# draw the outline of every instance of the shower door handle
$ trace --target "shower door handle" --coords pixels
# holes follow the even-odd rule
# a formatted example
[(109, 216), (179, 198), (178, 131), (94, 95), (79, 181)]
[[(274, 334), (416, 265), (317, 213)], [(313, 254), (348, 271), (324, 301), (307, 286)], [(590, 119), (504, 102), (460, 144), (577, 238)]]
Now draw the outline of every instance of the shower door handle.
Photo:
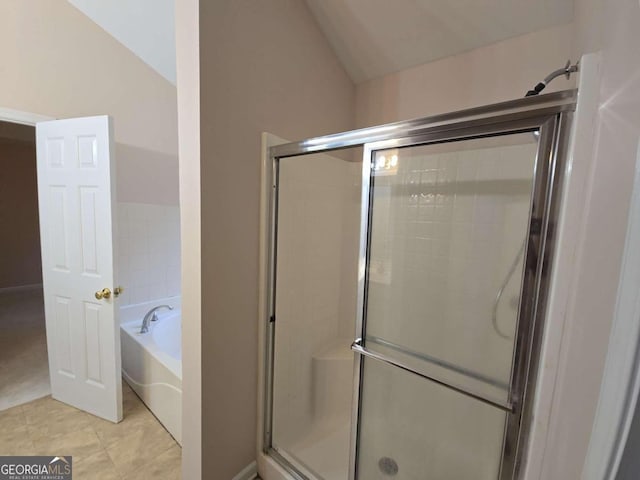
[(351, 350), (359, 354), (401, 369), (425, 379), (429, 380), (442, 386), (504, 411), (511, 413), (515, 411), (514, 404), (510, 401), (502, 402), (487, 398), (480, 393), (474, 392), (469, 389), (455, 385), (444, 378), (439, 378), (431, 374), (427, 374), (419, 371), (412, 367), (387, 355), (369, 350), (364, 347), (362, 338), (356, 338), (351, 346)]

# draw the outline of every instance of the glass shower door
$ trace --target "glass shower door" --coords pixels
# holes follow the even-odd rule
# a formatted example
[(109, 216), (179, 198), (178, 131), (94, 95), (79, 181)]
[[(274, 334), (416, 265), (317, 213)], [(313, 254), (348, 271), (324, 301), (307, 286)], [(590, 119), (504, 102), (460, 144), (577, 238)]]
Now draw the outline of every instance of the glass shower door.
[(276, 467), (301, 480), (516, 480), (526, 460), (546, 311), (566, 155), (576, 93), (569, 91), (271, 146), (264, 171), (265, 219), (264, 295), (261, 299), (260, 325), (264, 332), (263, 413), (259, 448), (265, 454), (261, 477), (271, 479)]
[(368, 227), (361, 262), (365, 263), (362, 297), (361, 335), (352, 348), (361, 355), (359, 414), (355, 465), (357, 478), (370, 480), (390, 478), (412, 479), (493, 480), (500, 478), (505, 457), (513, 445), (505, 446), (516, 407), (512, 403), (514, 367), (519, 349), (520, 319), (528, 315), (530, 293), (534, 286), (527, 270), (535, 272), (536, 256), (530, 239), (536, 182), (537, 137), (528, 132), (424, 145), (370, 147), (371, 163), (365, 166), (369, 180), (368, 204), (362, 214)]

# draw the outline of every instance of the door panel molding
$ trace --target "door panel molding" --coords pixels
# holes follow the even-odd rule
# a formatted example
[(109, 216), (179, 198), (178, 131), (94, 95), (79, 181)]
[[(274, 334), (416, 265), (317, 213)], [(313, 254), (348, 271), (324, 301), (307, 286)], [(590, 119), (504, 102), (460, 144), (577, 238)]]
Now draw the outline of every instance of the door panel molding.
[(117, 273), (114, 262), (115, 234), (115, 200), (112, 126), (109, 116), (90, 117), (40, 122), (36, 126), (37, 166), (45, 316), (52, 397), (100, 417), (116, 422), (122, 420), (122, 392), (119, 323), (116, 298), (96, 300), (95, 293), (106, 287), (113, 289), (116, 284)]

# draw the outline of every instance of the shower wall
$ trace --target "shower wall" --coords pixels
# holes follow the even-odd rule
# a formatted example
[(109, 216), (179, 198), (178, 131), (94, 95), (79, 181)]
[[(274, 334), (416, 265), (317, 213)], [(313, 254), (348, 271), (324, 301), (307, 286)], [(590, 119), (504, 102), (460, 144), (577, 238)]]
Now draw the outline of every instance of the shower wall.
[(120, 307), (180, 295), (180, 215), (178, 206), (121, 202), (117, 204), (118, 254), (117, 258), (118, 274), (118, 283), (125, 288), (119, 299)]

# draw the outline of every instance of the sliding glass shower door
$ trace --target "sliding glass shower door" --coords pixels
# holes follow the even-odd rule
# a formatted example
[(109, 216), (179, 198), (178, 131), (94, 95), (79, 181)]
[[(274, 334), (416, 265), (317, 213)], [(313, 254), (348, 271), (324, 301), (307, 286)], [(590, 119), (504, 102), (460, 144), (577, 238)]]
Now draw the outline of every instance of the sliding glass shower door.
[[(436, 480), (516, 480), (525, 457), (539, 355), (562, 178), (561, 166), (576, 92), (563, 92), (470, 110), (338, 134), (271, 147), (267, 187), (270, 191), (267, 284), (268, 298), (264, 305), (265, 343), (263, 453), (296, 480)], [(277, 479), (267, 470), (259, 472), (265, 480)]]
[(454, 479), (495, 480), (500, 473), (508, 414), (512, 411), (510, 387), (525, 267), (524, 244), (527, 240), (538, 143), (531, 132), (436, 144), (371, 149), (369, 200), (365, 220), (368, 224), (364, 257), (367, 273), (364, 289), (362, 335), (353, 348), (364, 355), (361, 380), (357, 465), (358, 479), (381, 479), (394, 472), (402, 479)]

